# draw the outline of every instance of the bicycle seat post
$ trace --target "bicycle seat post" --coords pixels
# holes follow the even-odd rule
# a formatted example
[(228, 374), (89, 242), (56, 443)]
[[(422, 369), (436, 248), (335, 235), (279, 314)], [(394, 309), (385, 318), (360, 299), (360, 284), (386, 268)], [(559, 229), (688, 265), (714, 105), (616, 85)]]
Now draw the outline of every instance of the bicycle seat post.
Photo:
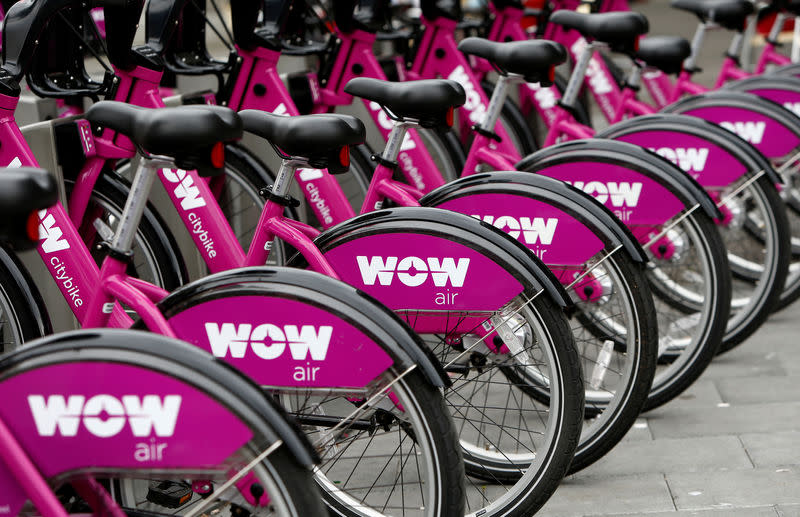
[(561, 104), (569, 109), (574, 109), (576, 105), (576, 101), (581, 88), (586, 71), (598, 43), (594, 42), (588, 42), (580, 55), (571, 75), (561, 100)]
[[(753, 48), (752, 41), (755, 35), (757, 28), (758, 13), (753, 13), (747, 17), (746, 26), (744, 32), (744, 43), (740, 55), (740, 66), (746, 70), (752, 72), (752, 58)], [(766, 8), (769, 4), (759, 4), (757, 11), (761, 11)]]
[(684, 62), (683, 68), (690, 73), (694, 72), (698, 56), (703, 45), (706, 30), (711, 22), (702, 22), (699, 23), (691, 43), (691, 53)]
[(487, 132), (493, 132), (502, 110), (503, 106), (508, 94), (508, 90), (511, 85), (526, 81), (524, 77), (516, 74), (500, 74), (498, 78), (487, 109), (484, 114), (483, 120), (476, 124), (477, 127)]
[(800, 62), (800, 17), (796, 17), (794, 22), (793, 39), (791, 51), (790, 56), (792, 62), (795, 63)]
[(142, 156), (133, 179), (123, 211), (111, 244), (113, 250), (122, 253), (127, 253), (131, 251), (136, 232), (142, 217), (158, 169), (162, 167), (174, 167), (172, 161), (167, 158), (157, 157), (146, 157)]
[(728, 57), (735, 60), (739, 60), (739, 57), (741, 53), (744, 40), (744, 32), (736, 32), (730, 42), (726, 55)]
[(310, 164), (304, 159), (297, 156), (292, 158), (283, 158), (279, 169), (272, 187), (271, 193), (278, 198), (283, 198), (287, 197), (291, 186), (294, 175), (297, 169), (303, 167), (308, 168)]
[(387, 143), (381, 155), (382, 159), (390, 163), (396, 163), (407, 131), (408, 127), (418, 125), (416, 121), (412, 119), (406, 119), (402, 120), (393, 120), (393, 126), (387, 138)]

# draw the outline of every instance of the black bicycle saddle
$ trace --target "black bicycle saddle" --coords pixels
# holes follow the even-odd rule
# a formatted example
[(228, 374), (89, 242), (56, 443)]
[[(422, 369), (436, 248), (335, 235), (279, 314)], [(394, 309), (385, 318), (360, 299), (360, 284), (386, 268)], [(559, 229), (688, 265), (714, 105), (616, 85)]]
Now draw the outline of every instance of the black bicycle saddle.
[(172, 157), (180, 168), (197, 168), (201, 175), (214, 175), (222, 172), (222, 165), (218, 166), (211, 160), (210, 151), (217, 144), (236, 140), (242, 137), (242, 121), (234, 111), (220, 106), (192, 105), (169, 108), (148, 109), (116, 101), (101, 101), (91, 106), (84, 115), (87, 120), (93, 124), (111, 129), (128, 137), (139, 147), (151, 154)]
[(469, 37), (459, 42), (458, 49), (465, 54), (472, 55), (486, 59), (505, 72), (516, 74), (524, 76), (527, 82), (541, 82), (543, 86), (551, 86), (554, 77), (553, 72), (554, 67), (565, 62), (567, 56), (565, 48), (559, 43), (553, 41), (543, 40), (518, 41), (510, 42), (494, 42), (486, 39), (475, 37)]
[(549, 21), (554, 24), (576, 30), (587, 38), (608, 44), (615, 51), (626, 53), (633, 53), (637, 47), (636, 41), (639, 36), (647, 33), (649, 25), (645, 16), (636, 12), (615, 12), (586, 14), (568, 10), (558, 10), (551, 15)]
[(386, 108), (395, 116), (401, 119), (412, 119), (418, 121), (422, 127), (438, 127), (451, 124), (450, 110), (461, 106), (466, 102), (466, 95), (462, 86), (455, 81), (440, 79), (418, 80), (399, 83), (371, 78), (360, 77), (350, 80), (344, 88), (345, 92), (354, 96), (373, 101)]
[(689, 43), (685, 38), (677, 36), (650, 36), (640, 40), (639, 48), (635, 55), (636, 58), (644, 62), (649, 66), (659, 69), (668, 74), (677, 74), (681, 72), (683, 62), (691, 53), (691, 47)]
[(349, 167), (349, 153), (342, 151), (349, 146), (364, 143), (366, 131), (362, 121), (349, 115), (329, 114), (318, 114), (289, 117), (276, 115), (260, 110), (243, 110), (239, 114), (243, 123), (245, 131), (255, 134), (265, 139), (287, 156), (305, 158), (316, 168), (326, 168), (332, 173), (339, 173), (347, 171)]
[(675, 8), (691, 12), (698, 16), (701, 21), (705, 22), (709, 21), (717, 24), (732, 30), (743, 30), (747, 16), (755, 11), (753, 3), (748, 0), (673, 0), (671, 6)]

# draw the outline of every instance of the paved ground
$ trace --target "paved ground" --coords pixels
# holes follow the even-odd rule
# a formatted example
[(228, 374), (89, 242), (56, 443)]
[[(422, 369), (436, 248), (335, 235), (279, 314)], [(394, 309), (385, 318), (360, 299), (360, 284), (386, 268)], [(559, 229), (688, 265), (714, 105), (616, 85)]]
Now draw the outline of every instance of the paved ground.
[(677, 400), (642, 416), (626, 438), (609, 455), (585, 470), (565, 480), (552, 499), (539, 514), (545, 516), (619, 516), (623, 515), (682, 516), (800, 516), (800, 346), (797, 335), (800, 306), (793, 306), (773, 316), (757, 335), (730, 353), (716, 359), (700, 380)]

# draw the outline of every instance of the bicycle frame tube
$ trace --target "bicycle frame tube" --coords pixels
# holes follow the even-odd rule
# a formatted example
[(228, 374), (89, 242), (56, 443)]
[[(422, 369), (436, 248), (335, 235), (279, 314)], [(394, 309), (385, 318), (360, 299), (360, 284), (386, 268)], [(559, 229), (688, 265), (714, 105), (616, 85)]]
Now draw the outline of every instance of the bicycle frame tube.
[[(24, 494), (26, 494), (44, 517), (68, 517), (67, 513), (35, 466), (4, 422), (0, 418), (0, 458)], [(20, 497), (21, 502), (26, 500)], [(13, 514), (15, 509), (11, 508)]]
[[(350, 105), (353, 97), (343, 91), (350, 79), (357, 77), (368, 77), (387, 80), (383, 70), (374, 55), (373, 46), (377, 35), (364, 31), (355, 30), (351, 33), (336, 33), (341, 43), (333, 56), (334, 62), (329, 76), (321, 78), (320, 102), (313, 108), (316, 113), (329, 112), (336, 106)], [(445, 184), (423, 141), (415, 131), (410, 130), (404, 140), (398, 161), (401, 170), (409, 183), (424, 193)], [(385, 140), (393, 128), (392, 122), (378, 104), (367, 100), (362, 100)]]
[[(399, 182), (392, 180), (393, 170), (383, 164), (379, 164), (375, 171), (363, 204), (360, 213), (364, 214), (381, 208), (383, 199), (387, 198), (403, 206), (419, 206), (418, 199), (422, 197), (422, 192)], [(392, 130), (389, 135), (386, 146), (382, 154), (385, 161), (395, 163), (406, 136), (410, 123), (404, 122), (394, 122)]]
[[(40, 223), (39, 227), (40, 241), (37, 250), (71, 310), (79, 321), (86, 321), (89, 302), (100, 284), (99, 270), (84, 243), (60, 202), (53, 206), (39, 212)], [(11, 168), (24, 166), (39, 167), (37, 162), (21, 133), (14, 118), (14, 111), (18, 101), (16, 97), (0, 96), (0, 140), (4, 144), (0, 149), (0, 162)], [(121, 328), (128, 328), (132, 321), (117, 304), (110, 316), (109, 324)]]
[[(236, 111), (247, 109), (257, 109), (279, 115), (296, 116), (300, 114), (277, 72), (277, 64), (281, 53), (263, 48), (247, 51), (237, 47), (237, 52), (241, 60), (241, 65), (237, 73), (229, 105)], [(302, 169), (297, 168), (295, 178), (315, 215), (324, 228), (330, 227), (340, 221), (354, 217), (355, 213), (335, 178), (328, 171), (308, 168)], [(317, 93), (316, 101), (320, 101), (318, 89), (312, 89), (312, 94)], [(316, 84), (316, 75), (308, 78)]]
[[(777, 45), (780, 34), (784, 27), (787, 16), (785, 12), (778, 12), (771, 28), (770, 33), (766, 39), (765, 45), (760, 56), (754, 71), (757, 75), (766, 72), (766, 67), (773, 64), (780, 66), (789, 64), (793, 61), (787, 57), (780, 54), (775, 50)], [(750, 23), (754, 26), (755, 20)]]
[(788, 57), (776, 51), (776, 48), (774, 44), (767, 42), (764, 47), (760, 55), (754, 71), (756, 75), (764, 73), (769, 65), (784, 66), (792, 63), (792, 60)]
[[(320, 233), (315, 229), (302, 223), (288, 219), (284, 216), (283, 206), (273, 201), (268, 200), (262, 212), (247, 255), (243, 265), (256, 266), (265, 264), (270, 252), (271, 243), (275, 237), (279, 237), (299, 251), (308, 262), (312, 270), (337, 279), (340, 278), (314, 244), (313, 239)], [(299, 165), (305, 165), (299, 161), (284, 160), (278, 173), (272, 191), (276, 196), (284, 196), (289, 192), (290, 181)]]
[[(195, 172), (163, 167), (158, 170), (159, 179), (211, 272), (218, 272), (237, 267), (244, 262), (245, 254), (213, 195), (207, 182)], [(89, 159), (80, 173), (70, 203), (71, 210), (75, 206), (74, 220), (82, 220), (92, 189), (102, 167), (99, 159), (119, 159), (122, 153), (114, 151), (123, 148), (130, 149), (128, 157), (133, 157), (132, 147), (124, 136), (107, 131), (95, 140), (98, 153), (97, 159)], [(164, 107), (158, 86), (162, 73), (139, 67), (131, 71), (115, 70), (120, 81), (115, 100), (150, 108)]]
[[(422, 18), (424, 29), (409, 75), (412, 79), (433, 78), (446, 78), (460, 83), (466, 91), (466, 101), (459, 111), (462, 129), (483, 122), (488, 107), (489, 100), (481, 85), (480, 81), (469, 61), (457, 48), (455, 37), (456, 22), (442, 17), (432, 21)], [(490, 144), (490, 148), (510, 156), (519, 156), (504, 128), (500, 125), (484, 128), (493, 131), (501, 138), (499, 142), (493, 140)]]
[(726, 82), (745, 78), (750, 76), (751, 74), (741, 69), (738, 62), (733, 57), (726, 56), (723, 60), (718, 76), (713, 89), (721, 88)]
[[(151, 331), (157, 332), (170, 337), (177, 337), (153, 302), (167, 296), (168, 292), (155, 286), (149, 286), (144, 293), (128, 281), (126, 272), (128, 263), (109, 254), (105, 259), (100, 269), (100, 289), (96, 290), (91, 300), (86, 319), (81, 323), (88, 327), (108, 327), (110, 314), (116, 300), (121, 301), (135, 310)], [(126, 251), (132, 249), (138, 224), (142, 217), (157, 169), (150, 160), (142, 159), (132, 184), (117, 230), (111, 243), (111, 249)], [(149, 285), (141, 280), (134, 285)]]

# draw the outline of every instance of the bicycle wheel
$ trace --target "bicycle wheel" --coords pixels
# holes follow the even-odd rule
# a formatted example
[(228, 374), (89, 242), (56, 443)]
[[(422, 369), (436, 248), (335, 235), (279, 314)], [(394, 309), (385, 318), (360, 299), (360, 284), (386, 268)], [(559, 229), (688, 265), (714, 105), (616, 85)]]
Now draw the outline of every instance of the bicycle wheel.
[[(728, 260), (733, 277), (730, 316), (719, 352), (729, 350), (754, 333), (772, 311), (785, 283), (790, 257), (790, 236), (785, 207), (776, 190), (777, 175), (763, 155), (745, 141), (727, 130), (693, 116), (658, 114), (628, 120), (611, 126), (597, 135), (602, 138), (614, 138), (650, 148), (668, 157), (688, 173), (697, 176), (699, 182), (721, 207), (723, 218), (717, 223), (728, 251)], [(692, 148), (701, 159), (692, 161), (686, 154), (679, 161), (676, 148), (679, 141), (683, 151)], [(736, 92), (725, 92), (727, 96), (747, 97), (747, 101), (769, 102), (753, 96)], [(673, 110), (683, 107), (690, 98), (668, 107)], [(691, 304), (686, 309), (696, 311), (698, 306)]]
[[(453, 424), (445, 409), (443, 396), (428, 376), (434, 364), (425, 358), (419, 341), (396, 316), (376, 302), (336, 280), (301, 270), (249, 268), (209, 276), (170, 295), (159, 306), (179, 337), (216, 354), (264, 386), (264, 391), (294, 417), (322, 459), (313, 474), (331, 511), (339, 515), (355, 516), (396, 514), (453, 517), (463, 515), (463, 466)], [(275, 342), (290, 338), (291, 352), (266, 359), (254, 351), (225, 352), (239, 333), (263, 345), (255, 329), (263, 327), (268, 320), (271, 329), (269, 349), (275, 350)], [(304, 353), (297, 359), (295, 347), (312, 347), (311, 359)], [(291, 338), (287, 325), (300, 330), (299, 337)], [(368, 366), (343, 368), (359, 359)], [(283, 338), (275, 337), (276, 328), (286, 333)], [(420, 356), (415, 360), (408, 359), (409, 350)], [(323, 328), (330, 328), (327, 340), (323, 337)]]
[[(431, 193), (420, 201), (425, 206), (434, 206), (477, 217), (507, 232), (540, 256), (564, 286), (574, 304), (569, 321), (581, 362), (585, 381), (585, 418), (579, 443), (570, 468), (573, 472), (587, 466), (610, 450), (633, 425), (647, 397), (656, 366), (658, 339), (658, 324), (642, 262), (644, 255), (620, 222), (594, 199), (555, 180), (543, 176), (513, 172), (493, 172), (463, 178)], [(518, 376), (513, 368), (505, 368), (503, 373), (521, 386), (525, 385), (524, 369)], [(531, 388), (527, 394), (546, 404), (547, 394)], [(541, 385), (535, 377), (529, 382), (534, 386)]]
[[(784, 285), (790, 262), (789, 244), (791, 240), (786, 210), (774, 185), (765, 177), (761, 177), (743, 190), (727, 204), (731, 215), (730, 220), (720, 228), (728, 254), (729, 263), (733, 274), (731, 314), (723, 341), (718, 353), (729, 351), (749, 337), (763, 324), (778, 301)], [(736, 184), (720, 194), (732, 191)]]
[[(563, 293), (550, 282), (548, 288), (531, 276), (536, 259), (526, 249), (501, 232), (467, 216), (433, 208), (399, 208), (366, 214), (321, 234), (315, 242), (343, 280), (369, 293), (398, 313), (422, 338), (444, 365), (453, 385), (445, 390), (446, 403), (457, 426), (468, 477), (467, 512), (480, 515), (531, 515), (549, 498), (566, 472), (580, 436), (583, 408), (583, 392), (579, 361), (567, 320), (555, 300), (563, 300)], [(547, 404), (526, 395), (525, 387), (503, 375), (504, 368), (522, 369), (548, 393)], [(379, 255), (393, 262), (404, 256), (402, 265), (381, 269)], [(423, 261), (416, 255), (431, 257), (432, 273), (422, 273)], [(448, 289), (444, 275), (457, 280)], [(299, 259), (289, 264), (302, 267), (305, 263)], [(414, 262), (417, 273), (404, 268)], [(485, 481), (507, 486), (486, 487)], [(548, 277), (540, 264), (535, 271)]]
[(776, 311), (782, 310), (800, 299), (800, 167), (795, 166), (790, 174), (786, 175), (788, 179), (788, 185), (781, 190), (780, 195), (787, 208), (787, 216), (791, 230), (791, 261), (785, 285), (780, 298), (774, 309)]
[[(800, 297), (800, 162), (794, 157), (800, 147), (788, 145), (778, 151), (769, 147), (761, 149), (777, 171), (781, 169), (786, 183), (781, 186), (780, 195), (786, 206), (791, 235), (791, 261), (785, 284), (779, 300), (774, 310), (782, 310)], [(794, 76), (771, 76), (756, 76), (726, 84), (725, 89), (751, 93), (787, 108), (792, 114), (791, 116), (778, 106), (760, 105), (758, 111), (762, 113), (761, 106), (769, 106), (771, 116), (775, 117), (777, 113), (782, 113), (783, 117), (773, 119), (773, 121), (780, 120), (784, 127), (792, 130), (787, 134), (795, 136), (796, 142), (799, 129), (796, 108), (800, 99), (800, 81)], [(766, 136), (758, 145), (773, 139)]]
[(800, 296), (800, 159), (788, 164), (788, 158), (784, 160), (770, 160), (777, 169), (785, 169), (783, 175), (786, 180), (786, 184), (782, 185), (779, 194), (786, 207), (786, 214), (790, 229), (791, 249), (791, 255), (789, 269), (781, 295), (773, 310), (778, 311), (782, 310), (794, 303)]
[[(185, 283), (189, 278), (177, 245), (163, 220), (159, 216), (153, 207), (149, 205), (144, 212), (141, 223), (137, 229), (133, 245), (133, 258), (126, 273), (168, 290), (172, 290)], [(98, 179), (94, 187), (82, 222), (78, 230), (99, 266), (106, 254), (97, 248), (98, 244), (112, 237), (122, 213), (129, 191), (129, 185), (125, 179), (106, 171)], [(74, 181), (64, 180), (68, 197), (74, 186)]]
[[(570, 318), (571, 330), (580, 356), (585, 386), (585, 399), (584, 422), (580, 440), (568, 473), (574, 473), (590, 465), (605, 455), (624, 437), (639, 415), (647, 398), (655, 369), (657, 334), (652, 298), (646, 285), (642, 270), (622, 255), (610, 255), (602, 259), (602, 264), (592, 269), (591, 279), (580, 282), (569, 291), (576, 303), (574, 316)], [(548, 402), (547, 392), (541, 392), (542, 381), (516, 368), (504, 368), (504, 374), (522, 387), (531, 396), (543, 402)], [(585, 289), (595, 290), (598, 285), (603, 287), (602, 296), (586, 301), (582, 295)]]
[[(627, 216), (625, 224), (644, 248), (650, 259), (647, 270), (647, 281), (653, 296), (658, 323), (659, 362), (645, 409), (655, 407), (677, 396), (704, 371), (719, 347), (728, 317), (731, 293), (730, 274), (721, 237), (713, 224), (712, 215), (716, 213), (713, 201), (696, 182), (671, 163), (639, 147), (621, 142), (595, 139), (556, 145), (528, 157), (519, 164), (520, 169), (568, 181), (585, 188), (603, 201), (606, 207)], [(608, 187), (600, 182), (616, 177), (615, 185), (641, 186), (640, 194), (635, 203), (623, 203), (595, 190)], [(656, 206), (673, 206), (670, 212), (653, 219), (648, 212), (649, 207)], [(663, 238), (651, 243), (663, 228), (671, 228)]]

